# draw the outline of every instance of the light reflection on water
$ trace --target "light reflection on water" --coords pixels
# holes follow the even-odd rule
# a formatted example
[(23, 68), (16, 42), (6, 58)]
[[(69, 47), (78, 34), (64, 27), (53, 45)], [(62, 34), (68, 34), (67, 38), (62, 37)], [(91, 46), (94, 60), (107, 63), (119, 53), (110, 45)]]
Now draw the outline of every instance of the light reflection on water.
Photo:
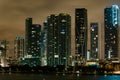
[(120, 80), (120, 75), (84, 75), (85, 78), (83, 78), (83, 77), (82, 75), (82, 80)]
[(0, 73), (0, 80), (120, 80), (120, 75), (79, 75), (79, 76), (71, 74), (67, 75), (57, 74), (59, 75), (49, 74), (20, 74), (16, 73), (18, 74), (12, 73), (10, 74), (6, 73), (2, 73), (4, 74)]

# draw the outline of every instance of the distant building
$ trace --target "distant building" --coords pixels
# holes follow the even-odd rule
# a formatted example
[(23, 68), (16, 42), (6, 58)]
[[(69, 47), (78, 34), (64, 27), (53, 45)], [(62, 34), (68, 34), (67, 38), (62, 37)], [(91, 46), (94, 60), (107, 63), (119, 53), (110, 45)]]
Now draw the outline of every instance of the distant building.
[(8, 48), (8, 44), (9, 42), (5, 40), (0, 40), (0, 66), (3, 67), (8, 67), (8, 63), (6, 59), (6, 56)]
[(14, 41), (14, 51), (15, 59), (18, 61), (23, 58), (24, 58), (25, 49), (24, 44), (24, 37), (22, 36), (17, 36), (15, 40)]
[(75, 46), (76, 52), (75, 53), (80, 55), (82, 58), (86, 59), (87, 57), (87, 38), (88, 34), (87, 33), (88, 27), (87, 22), (88, 24), (87, 17), (87, 10), (84, 8), (76, 8), (75, 11)]
[(110, 58), (114, 59), (118, 58), (118, 32), (119, 18), (119, 7), (116, 5), (111, 5), (113, 6), (104, 9), (104, 18), (105, 32), (105, 58), (108, 59), (112, 59)]
[(62, 14), (56, 15), (53, 14), (47, 17), (47, 25), (48, 23), (47, 30), (47, 62), (48, 66), (54, 66), (54, 67), (58, 65), (65, 65), (65, 66), (69, 65), (69, 57), (71, 53), (71, 16), (68, 14), (60, 13)]
[(6, 58), (6, 55), (8, 47), (8, 41), (6, 40), (0, 40), (0, 57), (2, 57)]
[(99, 34), (98, 36), (99, 28), (98, 23), (92, 23), (90, 24), (90, 28), (91, 42), (91, 52), (90, 57), (92, 60), (96, 60), (99, 59), (99, 50), (98, 52), (99, 48), (98, 42), (99, 38)]
[(41, 40), (40, 36), (41, 38), (41, 26), (38, 24), (32, 24), (32, 18), (27, 18), (26, 21), (26, 34), (25, 38), (26, 42), (25, 40), (26, 45), (25, 43), (26, 48), (25, 59), (27, 60), (25, 60), (28, 65), (30, 66), (34, 66), (41, 65), (41, 49), (40, 44), (41, 46), (40, 38)]

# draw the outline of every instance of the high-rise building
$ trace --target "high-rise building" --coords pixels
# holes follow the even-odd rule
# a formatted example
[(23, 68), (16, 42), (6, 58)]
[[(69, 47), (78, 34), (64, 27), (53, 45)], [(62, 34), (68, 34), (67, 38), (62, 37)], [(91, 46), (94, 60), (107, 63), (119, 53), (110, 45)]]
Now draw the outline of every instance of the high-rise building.
[(116, 5), (111, 5), (113, 6), (104, 9), (104, 18), (105, 32), (105, 58), (108, 59), (114, 59), (118, 58), (118, 30), (119, 18), (118, 14), (119, 16), (119, 7)]
[(41, 46), (40, 48), (41, 43), (40, 42), (41, 30), (41, 26), (38, 24), (32, 24), (32, 18), (27, 18), (26, 21), (26, 39), (25, 37), (26, 41), (26, 45), (25, 43), (26, 47), (25, 45), (26, 49), (26, 53), (25, 56), (26, 60), (25, 60), (28, 65), (31, 66), (36, 66), (41, 64), (41, 52), (40, 54), (41, 50)]
[(6, 55), (8, 48), (8, 44), (9, 42), (5, 40), (0, 40), (0, 59), (1, 65), (0, 63), (1, 67), (8, 67), (8, 64), (6, 59), (7, 57), (6, 56), (8, 55)]
[(90, 27), (91, 41), (91, 51), (90, 56), (91, 60), (95, 60), (99, 59), (99, 53), (98, 52), (99, 48), (98, 45), (99, 47), (98, 43), (99, 35), (98, 34), (99, 30), (98, 23), (92, 23), (91, 22)]
[(28, 50), (30, 46), (30, 43), (29, 45), (30, 41), (29, 40), (30, 36), (31, 30), (30, 30), (32, 26), (32, 18), (27, 18), (25, 24), (26, 28), (25, 26), (25, 56), (27, 56)]
[(8, 50), (8, 43), (10, 43), (6, 40), (0, 40), (0, 57), (5, 57), (6, 59), (7, 48)]
[(59, 58), (58, 45), (58, 16), (53, 14), (47, 17), (48, 26), (47, 29), (47, 65), (52, 66), (53, 66), (59, 65)]
[(87, 32), (88, 28), (87, 23), (87, 10), (84, 8), (79, 8), (75, 9), (75, 49), (76, 49), (75, 53), (80, 55), (81, 57), (86, 59), (87, 58), (86, 53), (87, 55), (87, 34), (88, 36)]
[(71, 53), (71, 18), (69, 14), (66, 14), (62, 13), (58, 15), (55, 15), (53, 14), (47, 17), (47, 26), (48, 24), (47, 31), (47, 64), (50, 66), (54, 66), (54, 67), (58, 65), (63, 65), (67, 66), (69, 64), (68, 62), (70, 61), (68, 61), (70, 53)]
[(42, 59), (41, 62), (41, 66), (46, 66), (47, 64), (47, 22), (46, 20), (43, 24), (43, 30), (41, 32), (41, 55)]
[(17, 36), (15, 40), (14, 41), (14, 52), (15, 58), (17, 61), (23, 58), (24, 58), (24, 54), (25, 50), (24, 45), (24, 37), (22, 36)]

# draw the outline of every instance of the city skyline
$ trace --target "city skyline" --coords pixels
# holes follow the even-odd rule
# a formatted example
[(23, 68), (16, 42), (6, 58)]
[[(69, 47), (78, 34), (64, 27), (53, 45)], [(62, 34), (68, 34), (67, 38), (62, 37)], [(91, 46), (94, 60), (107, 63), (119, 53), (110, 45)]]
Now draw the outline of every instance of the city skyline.
[[(75, 8), (86, 8), (88, 11), (88, 25), (90, 21), (91, 22), (98, 22), (103, 24), (103, 20), (104, 8), (107, 7), (108, 7), (113, 4), (117, 4), (119, 7), (120, 3), (118, 0), (108, 0), (110, 1), (104, 0), (99, 1), (97, 0), (88, 1), (78, 0), (75, 1), (71, 0), (67, 1), (61, 0), (62, 1), (56, 0), (51, 0), (53, 1), (45, 0), (38, 0), (20, 1), (13, 0), (9, 1), (4, 0), (0, 0), (1, 7), (0, 8), (0, 14), (1, 12), (0, 18), (1, 16), (0, 23), (0, 30), (2, 37), (0, 38), (1, 40), (6, 39), (11, 41), (11, 40), (13, 41), (17, 35), (24, 35), (25, 31), (25, 24), (24, 19), (27, 17), (32, 17), (34, 19), (34, 23), (37, 23), (42, 24), (45, 20), (47, 16), (51, 14), (66, 13), (70, 14), (72, 18), (72, 36), (74, 36), (74, 30), (75, 24), (74, 18)], [(96, 4), (94, 7), (93, 3), (93, 1), (95, 5)], [(30, 4), (32, 5), (27, 5)], [(54, 4), (55, 3), (57, 4)]]
[[(71, 10), (71, 12), (63, 11), (67, 9), (67, 8), (59, 12), (59, 11), (53, 9), (53, 13), (49, 12), (44, 15), (41, 19), (39, 17), (35, 17), (39, 15), (32, 16), (33, 14), (30, 9), (31, 16), (23, 16), (26, 18), (24, 22), (24, 26), (23, 31), (21, 26), (18, 30), (17, 32), (17, 28), (14, 28), (14, 32), (12, 30), (12, 28), (8, 30), (5, 31), (9, 33), (10, 34), (6, 35), (8, 39), (4, 39), (5, 36), (2, 35), (2, 40), (6, 40), (4, 45), (2, 44), (0, 45), (1, 49), (1, 55), (4, 54), (3, 59), (3, 63), (6, 63), (7, 58), (8, 60), (12, 59), (18, 64), (22, 64), (22, 65), (26, 64), (31, 67), (42, 66), (48, 66), (57, 67), (58, 65), (62, 65), (66, 68), (69, 66), (81, 65), (85, 63), (87, 66), (87, 62), (95, 62), (99, 62), (103, 60), (107, 61), (112, 60), (116, 60), (119, 62), (120, 57), (118, 49), (119, 37), (118, 38), (119, 32), (119, 15), (120, 17), (119, 10), (119, 6), (118, 4), (114, 4), (108, 6), (104, 5), (103, 8), (96, 10), (96, 8), (78, 7), (69, 7)], [(17, 25), (20, 26), (20, 25), (16, 23), (18, 19), (17, 18), (15, 23), (14, 18), (13, 16), (13, 20), (16, 25), (13, 25), (13, 27)], [(11, 40), (14, 39), (14, 44), (13, 44), (11, 45), (10, 39)], [(92, 15), (89, 11), (94, 10)], [(16, 39), (12, 37), (10, 36), (16, 36)], [(14, 45), (14, 49), (10, 46)], [(38, 18), (41, 20), (38, 22)], [(19, 34), (17, 34), (13, 33), (16, 32), (17, 33)], [(34, 22), (31, 20), (34, 19)], [(44, 17), (45, 15), (45, 19), (44, 21)], [(12, 23), (8, 25), (10, 26)], [(6, 24), (8, 24), (7, 21)], [(22, 31), (20, 31), (21, 28)], [(10, 35), (13, 34), (15, 35)], [(12, 57), (10, 56), (13, 55)]]
[[(24, 78), (29, 80), (29, 78), (35, 80), (39, 79), (45, 80), (54, 78), (59, 79), (67, 80), (71, 79), (75, 80), (76, 79), (105, 79), (112, 79), (111, 75), (120, 75), (120, 0), (80, 0), (19, 0), (13, 0), (9, 1), (5, 0), (0, 0), (0, 36), (1, 34), (0, 41), (0, 72), (2, 77), (4, 80), (4, 76), (10, 79), (14, 78), (15, 79), (20, 79)], [(112, 78), (118, 80), (117, 77)], [(36, 74), (41, 74), (37, 77)], [(44, 78), (42, 79), (42, 74)], [(90, 76), (92, 75), (95, 76), (95, 77)], [(32, 73), (32, 77), (30, 77), (31, 75)]]

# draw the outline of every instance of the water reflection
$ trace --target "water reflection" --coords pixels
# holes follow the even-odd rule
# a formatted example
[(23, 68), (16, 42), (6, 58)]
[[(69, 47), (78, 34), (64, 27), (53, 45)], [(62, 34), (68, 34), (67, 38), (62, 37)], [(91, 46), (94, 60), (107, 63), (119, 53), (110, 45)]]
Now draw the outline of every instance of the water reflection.
[(10, 73), (12, 74), (6, 73), (2, 74), (1, 72), (0, 74), (0, 80), (120, 80), (120, 75), (78, 75), (80, 76), (73, 74), (66, 74), (68, 75), (64, 74), (66, 75), (60, 74), (55, 75), (53, 74), (18, 74)]

